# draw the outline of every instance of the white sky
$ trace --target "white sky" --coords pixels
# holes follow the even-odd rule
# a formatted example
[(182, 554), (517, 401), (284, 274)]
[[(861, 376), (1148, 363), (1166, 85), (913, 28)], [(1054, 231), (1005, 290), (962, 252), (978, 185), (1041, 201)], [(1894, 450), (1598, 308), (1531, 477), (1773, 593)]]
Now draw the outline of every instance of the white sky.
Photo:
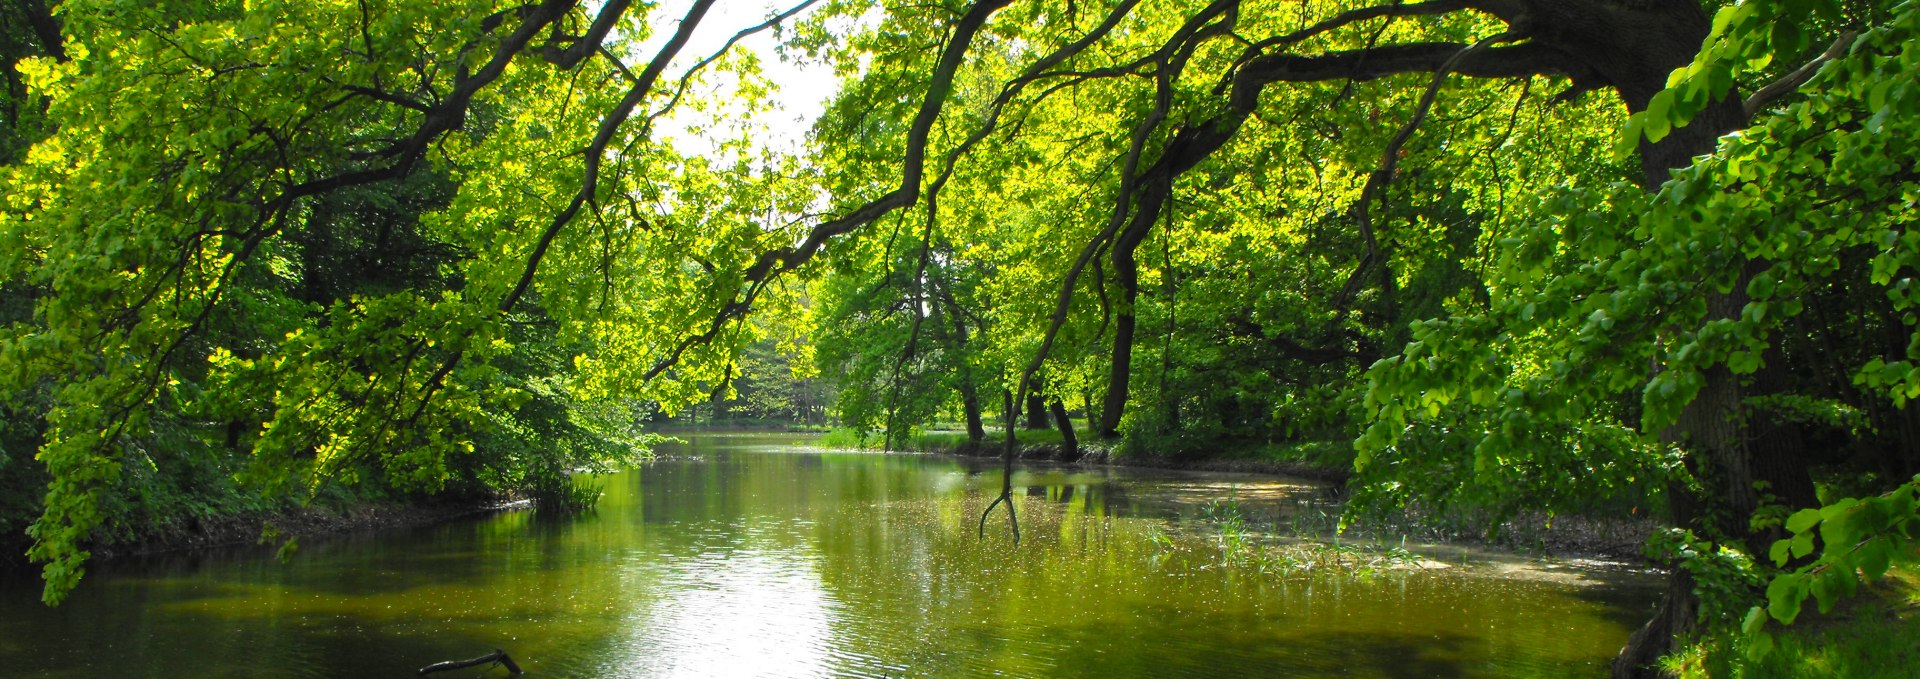
[[(765, 129), (753, 136), (762, 149), (798, 154), (813, 123), (838, 87), (830, 63), (784, 61), (776, 53), (777, 38), (772, 28), (745, 38), (733, 47), (734, 51), (749, 50), (759, 56), (763, 75), (774, 84), (775, 110), (753, 116), (753, 122)], [(658, 86), (663, 93), (686, 69), (715, 52), (735, 34), (797, 4), (802, 0), (717, 0)], [(656, 136), (673, 139), (677, 148), (686, 153), (705, 153), (714, 148), (688, 127), (706, 122), (705, 116), (683, 104), (664, 121)], [(655, 32), (639, 49), (647, 59), (677, 30), (680, 18), (684, 16), (691, 0), (666, 0), (649, 15)], [(707, 78), (711, 86), (703, 91), (712, 94), (712, 86), (731, 88), (720, 80), (732, 81), (709, 66)], [(787, 20), (789, 24), (807, 15), (803, 13)]]

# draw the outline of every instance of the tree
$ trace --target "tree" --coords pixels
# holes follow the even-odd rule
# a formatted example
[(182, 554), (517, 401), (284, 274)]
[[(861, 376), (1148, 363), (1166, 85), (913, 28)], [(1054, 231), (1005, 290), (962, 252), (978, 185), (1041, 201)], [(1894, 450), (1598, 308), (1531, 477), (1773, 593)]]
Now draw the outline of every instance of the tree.
[[(1362, 443), (1363, 455), (1393, 454), (1392, 443), (1421, 429), (1466, 430), (1476, 478), (1496, 475), (1491, 468), (1548, 463), (1553, 455), (1616, 480), (1639, 469), (1585, 454), (1567, 441), (1621, 435), (1620, 423), (1638, 419), (1638, 430), (1661, 434), (1647, 455), (1667, 457), (1673, 520), (1692, 554), (1732, 551), (1756, 562), (1764, 551), (1780, 566), (1811, 551), (1813, 541), (1775, 543), (1780, 517), (1765, 511), (1761, 492), (1807, 483), (1805, 453), (1752, 444), (1756, 431), (1794, 403), (1806, 414), (1835, 404), (1811, 399), (1802, 383), (1824, 379), (1821, 369), (1785, 374), (1795, 344), (1833, 342), (1852, 328), (1801, 321), (1809, 296), (1833, 287), (1888, 286), (1903, 261), (1904, 199), (1914, 188), (1905, 130), (1887, 123), (1906, 105), (1891, 94), (1913, 78), (1903, 46), (1911, 41), (1911, 6), (1849, 15), (1834, 5), (1753, 3), (1721, 9), (1704, 51), (1628, 125), (1627, 149), (1642, 133), (1654, 140), (1717, 120), (1712, 112), (1742, 73), (1810, 50), (1805, 28), (1862, 22), (1875, 27), (1859, 41), (1844, 32), (1824, 54), (1743, 101), (1741, 114), (1760, 114), (1759, 124), (1723, 141), (1711, 156), (1677, 173), (1655, 196), (1627, 187), (1577, 187), (1551, 192), (1493, 277), (1494, 301), (1486, 311), (1418, 325), (1406, 352), (1375, 367), (1372, 380), (1378, 418)], [(1829, 534), (1827, 559), (1882, 539), (1867, 566), (1843, 556), (1820, 576), (1770, 586), (1776, 618), (1790, 621), (1814, 579), (1824, 607), (1860, 573), (1876, 577), (1903, 534), (1902, 486), (1881, 499), (1888, 511)], [(1616, 662), (1616, 674), (1637, 673), (1698, 624), (1729, 626), (1748, 608), (1699, 598), (1695, 581), (1730, 576), (1708, 571), (1705, 558), (1677, 561), (1666, 605)], [(1877, 357), (1849, 370), (1867, 393), (1829, 394), (1863, 406), (1890, 395), (1899, 405), (1904, 371)], [(1802, 537), (1821, 516), (1841, 517), (1857, 501), (1846, 500), (1785, 525)], [(1867, 348), (1867, 355), (1905, 354), (1910, 338)], [(1807, 98), (1776, 109), (1777, 97), (1809, 81)], [(1621, 395), (1639, 396), (1633, 416), (1607, 403)], [(1871, 267), (1844, 267), (1865, 258)]]
[[(264, 487), (295, 496), (322, 480), (373, 472), (399, 487), (438, 489), (498, 414), (544, 398), (563, 409), (649, 400), (674, 408), (710, 396), (733, 376), (741, 348), (763, 338), (748, 313), (805, 316), (810, 284), (847, 336), (822, 342), (822, 354), (863, 381), (868, 422), (913, 427), (957, 393), (972, 420), (981, 390), (1003, 384), (1009, 466), (1014, 420), (1031, 395), (1080, 396), (1102, 433), (1189, 429), (1353, 431), (1371, 421), (1360, 449), (1371, 473), (1480, 488), (1479, 502), (1564, 506), (1593, 496), (1550, 475), (1592, 469), (1609, 489), (1675, 478), (1704, 490), (1668, 493), (1679, 525), (1754, 554), (1766, 538), (1744, 522), (1762, 503), (1744, 434), (1742, 377), (1796, 343), (1768, 341), (1807, 306), (1786, 303), (1817, 278), (1847, 292), (1898, 286), (1910, 159), (1891, 153), (1910, 94), (1885, 48), (1836, 48), (1822, 77), (1835, 94), (1797, 98), (1815, 68), (1794, 70), (1845, 30), (1874, 29), (1869, 45), (1899, 44), (1906, 9), (1760, 1), (1709, 12), (1692, 0), (1195, 1), (895, 3), (864, 24), (865, 2), (800, 3), (735, 37), (790, 24), (786, 47), (834, 62), (846, 80), (802, 160), (758, 152), (725, 102), (702, 98), (691, 85), (724, 74), (744, 109), (768, 106), (751, 57), (729, 51), (675, 61), (714, 3), (696, 0), (639, 69), (627, 65), (657, 24), (631, 3), (276, 3), (159, 8), (103, 0), (61, 4), (69, 60), (34, 58), (20, 67), (56, 131), (9, 171), (0, 279), (46, 291), (0, 341), (0, 375), (11, 403), (44, 393), (49, 490), (32, 555), (47, 564), (49, 601), (75, 584), (100, 512), (160, 421), (218, 411)], [(446, 192), (418, 205), (414, 258), (378, 291), (319, 286), (295, 296), (275, 267), (326, 268), (328, 243), (383, 231), (388, 220), (341, 219), (343, 203), (376, 216), (439, 176)], [(1823, 242), (1809, 229), (1750, 230), (1759, 207), (1806, 215), (1816, 194), (1881, 220)], [(656, 121), (681, 106), (705, 116), (715, 153), (686, 155), (651, 135)], [(1666, 613), (1624, 657), (1630, 672), (1691, 616), (1692, 589), (1680, 577)], [(1836, 401), (1783, 373), (1764, 385), (1775, 421)], [(1909, 398), (1911, 356), (1868, 343), (1855, 351), (1885, 354), (1858, 382)], [(1763, 167), (1808, 187), (1803, 197), (1749, 196)], [(1360, 363), (1414, 341), (1373, 369), (1365, 412), (1357, 413)], [(1903, 287), (1889, 308), (1861, 308), (1889, 329), (1906, 323)], [(1833, 276), (1837, 262), (1868, 260), (1877, 268), (1865, 282)], [(1731, 142), (1720, 138), (1780, 104), (1789, 107)], [(1284, 362), (1253, 366), (1245, 346), (1277, 348)], [(1604, 154), (1625, 112), (1632, 145)], [(501, 370), (550, 376), (545, 393)], [(1816, 177), (1845, 157), (1856, 175)], [(207, 384), (245, 400), (207, 399)], [(1812, 344), (1832, 328), (1803, 327)]]

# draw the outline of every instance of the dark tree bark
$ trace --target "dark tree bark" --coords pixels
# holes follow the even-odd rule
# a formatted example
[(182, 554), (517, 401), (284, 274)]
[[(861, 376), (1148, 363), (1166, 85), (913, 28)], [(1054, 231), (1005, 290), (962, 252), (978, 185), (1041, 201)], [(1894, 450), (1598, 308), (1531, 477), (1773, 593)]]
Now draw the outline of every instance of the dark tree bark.
[[(1130, 395), (1133, 347), (1137, 321), (1132, 308), (1138, 295), (1137, 284), (1137, 272), (1116, 262), (1116, 278), (1122, 289), (1122, 307), (1115, 315), (1114, 336), (1109, 358), (1109, 371), (1106, 390), (1101, 407), (1097, 434), (1103, 438), (1114, 438), (1119, 436), (1118, 428)], [(1132, 259), (1129, 253), (1125, 261), (1131, 265)], [(1119, 257), (1120, 249), (1116, 246), (1115, 257)]]
[(1079, 455), (1077, 440), (1072, 421), (1062, 401), (1054, 398), (1050, 403), (1049, 408), (1055, 424), (1062, 436), (1062, 456), (1067, 460), (1077, 459)]
[(982, 410), (976, 386), (970, 378), (970, 374), (963, 374), (959, 389), (961, 394), (966, 427), (970, 446), (977, 447), (984, 445), (985, 432), (982, 415)]
[(52, 16), (50, 4), (44, 0), (16, 0), (16, 5), (22, 17), (26, 19), (43, 52), (61, 63), (70, 59), (64, 49), (61, 22)]
[(1030, 430), (1043, 430), (1049, 428), (1050, 424), (1044, 395), (1035, 390), (1027, 394), (1025, 400), (1025, 419), (1024, 428)]
[(984, 445), (985, 433), (978, 390), (971, 367), (964, 356), (968, 335), (965, 321), (960, 313), (948, 314), (953, 320), (956, 348), (961, 354), (958, 387), (961, 396), (964, 416), (970, 446), (977, 447)]

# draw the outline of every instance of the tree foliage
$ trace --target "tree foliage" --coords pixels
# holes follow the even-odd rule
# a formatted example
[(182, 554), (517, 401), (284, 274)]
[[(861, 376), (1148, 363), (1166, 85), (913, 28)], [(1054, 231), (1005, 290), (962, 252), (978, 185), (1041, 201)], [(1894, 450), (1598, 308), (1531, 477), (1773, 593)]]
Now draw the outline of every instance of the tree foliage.
[[(738, 395), (772, 413), (806, 358), (838, 389), (838, 416), (890, 439), (956, 414), (979, 444), (992, 410), (1011, 428), (1022, 407), (1140, 449), (1355, 439), (1362, 505), (1583, 512), (1666, 505), (1683, 553), (1747, 563), (1773, 543), (1775, 617), (1888, 559), (1910, 557), (1912, 443), (1920, 441), (1920, 346), (1908, 277), (1915, 266), (1914, 5), (1814, 1), (1442, 0), (1391, 2), (1228, 0), (798, 2), (749, 27), (712, 27), (712, 3), (274, 2), (160, 4), (83, 0), (9, 8), (0, 35), (12, 59), (0, 241), (0, 387), (9, 419), (0, 444), (35, 448), (35, 465), (5, 478), (46, 487), (29, 555), (46, 563), (49, 602), (74, 586), (91, 545), (146, 476), (186, 467), (268, 497), (313, 498), (326, 484), (361, 483), (404, 492), (536, 485), (633, 455), (638, 415)], [(785, 52), (832, 64), (842, 84), (799, 155), (756, 145), (756, 117), (781, 105), (742, 41), (769, 33)], [(1680, 565), (1665, 635), (1711, 590), (1717, 567)], [(713, 53), (690, 53), (695, 36), (744, 29)], [(672, 117), (706, 148), (661, 137)], [(1827, 497), (1869, 496), (1815, 511), (1817, 478)]]

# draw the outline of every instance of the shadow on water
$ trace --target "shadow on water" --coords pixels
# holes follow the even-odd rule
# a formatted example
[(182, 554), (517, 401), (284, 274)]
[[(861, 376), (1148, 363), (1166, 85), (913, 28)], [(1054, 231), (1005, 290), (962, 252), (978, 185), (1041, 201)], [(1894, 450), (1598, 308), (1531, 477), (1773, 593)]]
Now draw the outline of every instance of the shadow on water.
[(1637, 629), (1651, 619), (1664, 592), (1664, 581), (1662, 576), (1644, 569), (1604, 568), (1584, 570), (1579, 577), (1585, 585), (1568, 592), (1571, 596), (1593, 604), (1602, 616), (1614, 624), (1629, 630)]
[(1480, 644), (1465, 635), (1441, 633), (1419, 635), (1342, 632), (1309, 635), (1305, 638), (1288, 640), (1287, 644), (1303, 650), (1298, 660), (1275, 668), (1278, 675), (1309, 676), (1327, 676), (1348, 675), (1403, 679), (1483, 676), (1466, 658), (1470, 656), (1469, 650)]

